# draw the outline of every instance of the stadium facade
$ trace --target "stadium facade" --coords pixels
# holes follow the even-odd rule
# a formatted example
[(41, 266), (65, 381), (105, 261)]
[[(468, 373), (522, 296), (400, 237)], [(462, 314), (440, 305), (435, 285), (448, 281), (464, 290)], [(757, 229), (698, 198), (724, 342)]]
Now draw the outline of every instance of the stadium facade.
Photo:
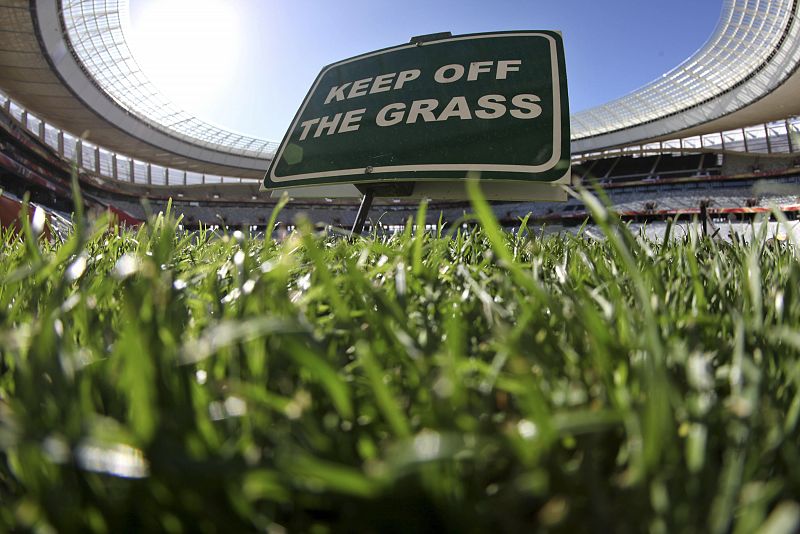
[[(0, 8), (0, 180), (6, 195), (31, 191), (34, 199), (57, 209), (69, 206), (69, 173), (76, 162), (89, 202), (134, 221), (146, 216), (140, 200), (159, 210), (169, 197), (190, 224), (264, 225), (272, 201), (257, 193), (260, 179), (274, 154), (276, 143), (234, 133), (201, 120), (180, 109), (163, 96), (140, 69), (126, 39), (128, 0), (6, 0)], [(678, 66), (639, 90), (571, 117), (572, 148), (576, 180), (601, 183), (620, 212), (633, 218), (696, 212), (702, 203), (725, 216), (768, 209), (773, 203), (791, 215), (800, 208), (797, 195), (800, 155), (800, 28), (798, 0), (725, 0), (718, 24), (704, 46)], [(305, 211), (313, 219), (347, 226), (354, 216), (354, 202), (320, 198), (291, 204), (290, 211)], [(584, 216), (578, 205), (504, 203), (496, 206), (499, 216), (511, 220), (531, 210), (536, 218), (567, 221)], [(415, 207), (398, 199), (388, 199), (379, 205), (385, 223), (401, 224)], [(455, 219), (466, 206), (451, 203), (434, 206)]]

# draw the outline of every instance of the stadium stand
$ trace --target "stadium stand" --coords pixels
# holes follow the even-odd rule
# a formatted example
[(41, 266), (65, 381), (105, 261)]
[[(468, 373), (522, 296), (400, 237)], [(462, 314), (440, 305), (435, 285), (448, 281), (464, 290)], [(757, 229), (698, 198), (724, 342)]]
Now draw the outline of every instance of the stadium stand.
[[(0, 188), (20, 198), (24, 194), (57, 212), (71, 212), (70, 176), (76, 171), (87, 203), (99, 210), (109, 210), (134, 225), (152, 211), (163, 210), (170, 198), (188, 225), (264, 226), (275, 201), (258, 192), (259, 179), (273, 154), (275, 144), (215, 128), (174, 106), (143, 76), (125, 40), (127, 0), (9, 0), (0, 7)], [(700, 203), (710, 201), (709, 212), (748, 213), (777, 205), (788, 214), (794, 214), (800, 158), (800, 99), (800, 32), (797, 1), (785, 0), (725, 0), (719, 22), (705, 46), (676, 68), (634, 93), (571, 117), (575, 182), (604, 188), (614, 210), (628, 218), (654, 218), (698, 212)], [(537, 220), (581, 221), (585, 214), (577, 201), (562, 203), (496, 203), (497, 214), (509, 225), (530, 211)], [(347, 200), (295, 200), (286, 209), (290, 217), (304, 212), (314, 221), (350, 226), (357, 204)], [(392, 226), (402, 225), (417, 207), (398, 198), (377, 201), (372, 217)], [(449, 221), (458, 219), (468, 207), (463, 203), (432, 203), (430, 213), (433, 219), (441, 210)]]
[[(785, 158), (770, 172), (721, 175), (720, 159), (714, 154), (677, 155), (665, 154), (654, 156), (620, 156), (592, 161), (575, 167), (575, 172), (588, 186), (601, 185), (610, 202), (611, 208), (627, 219), (656, 219), (668, 216), (698, 214), (700, 202), (711, 199), (710, 214), (741, 211), (742, 215), (778, 206), (792, 217), (797, 208), (800, 191), (800, 167), (794, 166), (795, 160)], [(111, 210), (121, 220), (129, 224), (136, 224), (147, 217), (149, 212), (163, 211), (171, 198), (173, 208), (184, 215), (185, 226), (193, 228), (201, 225), (243, 227), (263, 230), (274, 202), (259, 198), (254, 184), (238, 184), (237, 198), (229, 198), (233, 184), (172, 186), (153, 184), (142, 185), (108, 180), (82, 169), (78, 173), (87, 203), (95, 210)], [(45, 205), (64, 216), (72, 210), (72, 199), (69, 182), (74, 164), (40, 140), (7, 113), (0, 111), (0, 181), (4, 189), (20, 198), (28, 191), (32, 201)], [(578, 200), (565, 203), (497, 203), (496, 210), (505, 224), (513, 225), (528, 212), (533, 219), (552, 222), (576, 223), (587, 216)], [(352, 202), (330, 200), (293, 202), (286, 209), (290, 219), (302, 213), (313, 220), (346, 227), (352, 224), (355, 214)], [(415, 212), (415, 204), (386, 201), (376, 205), (374, 219), (385, 225), (400, 226)], [(430, 208), (432, 213), (443, 213), (445, 220), (455, 221), (469, 209), (465, 203), (433, 203)], [(749, 158), (750, 166), (735, 161), (731, 167), (736, 170), (750, 170), (755, 159)], [(786, 193), (787, 188), (797, 190), (796, 194)]]

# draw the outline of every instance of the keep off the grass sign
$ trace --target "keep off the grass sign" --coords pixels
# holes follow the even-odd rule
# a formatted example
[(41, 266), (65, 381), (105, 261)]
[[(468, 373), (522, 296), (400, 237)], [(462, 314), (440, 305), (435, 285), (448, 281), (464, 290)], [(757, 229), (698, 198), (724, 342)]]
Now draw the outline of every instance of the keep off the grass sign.
[(524, 190), (524, 183), (549, 184), (569, 182), (570, 163), (569, 118), (563, 46), (560, 34), (549, 30), (455, 36), (429, 42), (399, 46), (341, 61), (323, 69), (299, 110), (266, 175), (264, 185), (268, 189), (342, 183), (361, 184), (381, 182), (451, 182), (464, 179), (468, 173), (480, 173), (481, 179), (515, 186), (502, 188), (511, 192)]

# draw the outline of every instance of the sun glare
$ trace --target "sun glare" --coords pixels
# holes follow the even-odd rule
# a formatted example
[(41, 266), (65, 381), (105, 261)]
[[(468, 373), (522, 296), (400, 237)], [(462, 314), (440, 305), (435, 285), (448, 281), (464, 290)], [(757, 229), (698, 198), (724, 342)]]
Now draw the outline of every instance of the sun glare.
[(188, 111), (199, 112), (219, 104), (227, 88), (234, 85), (241, 43), (241, 32), (240, 14), (236, 9), (236, 3), (229, 0), (136, 0), (136, 5), (131, 6), (131, 18), (128, 33), (135, 58), (147, 77), (169, 98)]

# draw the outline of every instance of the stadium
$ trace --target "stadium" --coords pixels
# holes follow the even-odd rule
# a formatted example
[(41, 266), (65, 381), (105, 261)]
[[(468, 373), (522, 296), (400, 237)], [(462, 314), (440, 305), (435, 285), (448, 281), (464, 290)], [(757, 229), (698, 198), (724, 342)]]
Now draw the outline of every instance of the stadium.
[[(717, 25), (700, 49), (654, 81), (624, 96), (569, 116), (574, 195), (566, 202), (486, 201), (472, 189), (469, 201), (375, 199), (364, 240), (343, 237), (356, 219), (361, 194), (355, 186), (339, 187), (331, 197), (282, 199), (259, 190), (279, 143), (238, 134), (203, 121), (170, 101), (143, 73), (127, 40), (127, 0), (5, 0), (0, 7), (0, 215), (4, 236), (0, 294), (0, 496), (0, 525), (18, 531), (299, 531), (450, 530), (679, 532), (793, 532), (800, 528), (800, 450), (797, 445), (800, 408), (800, 308), (795, 223), (800, 213), (800, 11), (797, 0), (724, 0)], [(689, 224), (700, 219), (715, 226), (771, 220), (757, 239), (719, 241)], [(651, 242), (629, 230), (629, 222), (665, 225), (663, 242)], [(675, 220), (687, 222), (683, 239), (668, 240)], [(532, 237), (544, 227), (567, 237)]]
[[(35, 200), (49, 207), (69, 211), (68, 175), (75, 160), (87, 189), (87, 200), (120, 212), (132, 221), (146, 218), (139, 199), (146, 198), (154, 211), (162, 210), (168, 197), (190, 227), (225, 224), (235, 227), (265, 227), (271, 201), (257, 190), (278, 143), (245, 137), (206, 124), (169, 102), (141, 72), (122, 32), (127, 2), (12, 2), (2, 8), (2, 28), (24, 28), (3, 34), (2, 93), (4, 115), (3, 186), (7, 193), (30, 190)], [(775, 202), (791, 215), (797, 208), (796, 198), (781, 192), (794, 190), (798, 145), (797, 65), (794, 13), (791, 2), (725, 2), (719, 23), (703, 47), (659, 79), (626, 96), (570, 117), (575, 182), (603, 184), (617, 210), (632, 218), (650, 218), (699, 213), (700, 204), (709, 200), (710, 214), (724, 218), (762, 211)], [(354, 201), (306, 200), (289, 204), (287, 214), (306, 213), (312, 220), (345, 227), (352, 225), (355, 212)], [(499, 216), (513, 224), (521, 214), (532, 212), (534, 218), (557, 222), (582, 218), (578, 202), (563, 204), (505, 204), (496, 208)], [(374, 213), (386, 225), (402, 225), (417, 208), (414, 203), (388, 198), (379, 203)], [(446, 220), (456, 220), (464, 210), (464, 205), (434, 205), (431, 214), (444, 210)]]

